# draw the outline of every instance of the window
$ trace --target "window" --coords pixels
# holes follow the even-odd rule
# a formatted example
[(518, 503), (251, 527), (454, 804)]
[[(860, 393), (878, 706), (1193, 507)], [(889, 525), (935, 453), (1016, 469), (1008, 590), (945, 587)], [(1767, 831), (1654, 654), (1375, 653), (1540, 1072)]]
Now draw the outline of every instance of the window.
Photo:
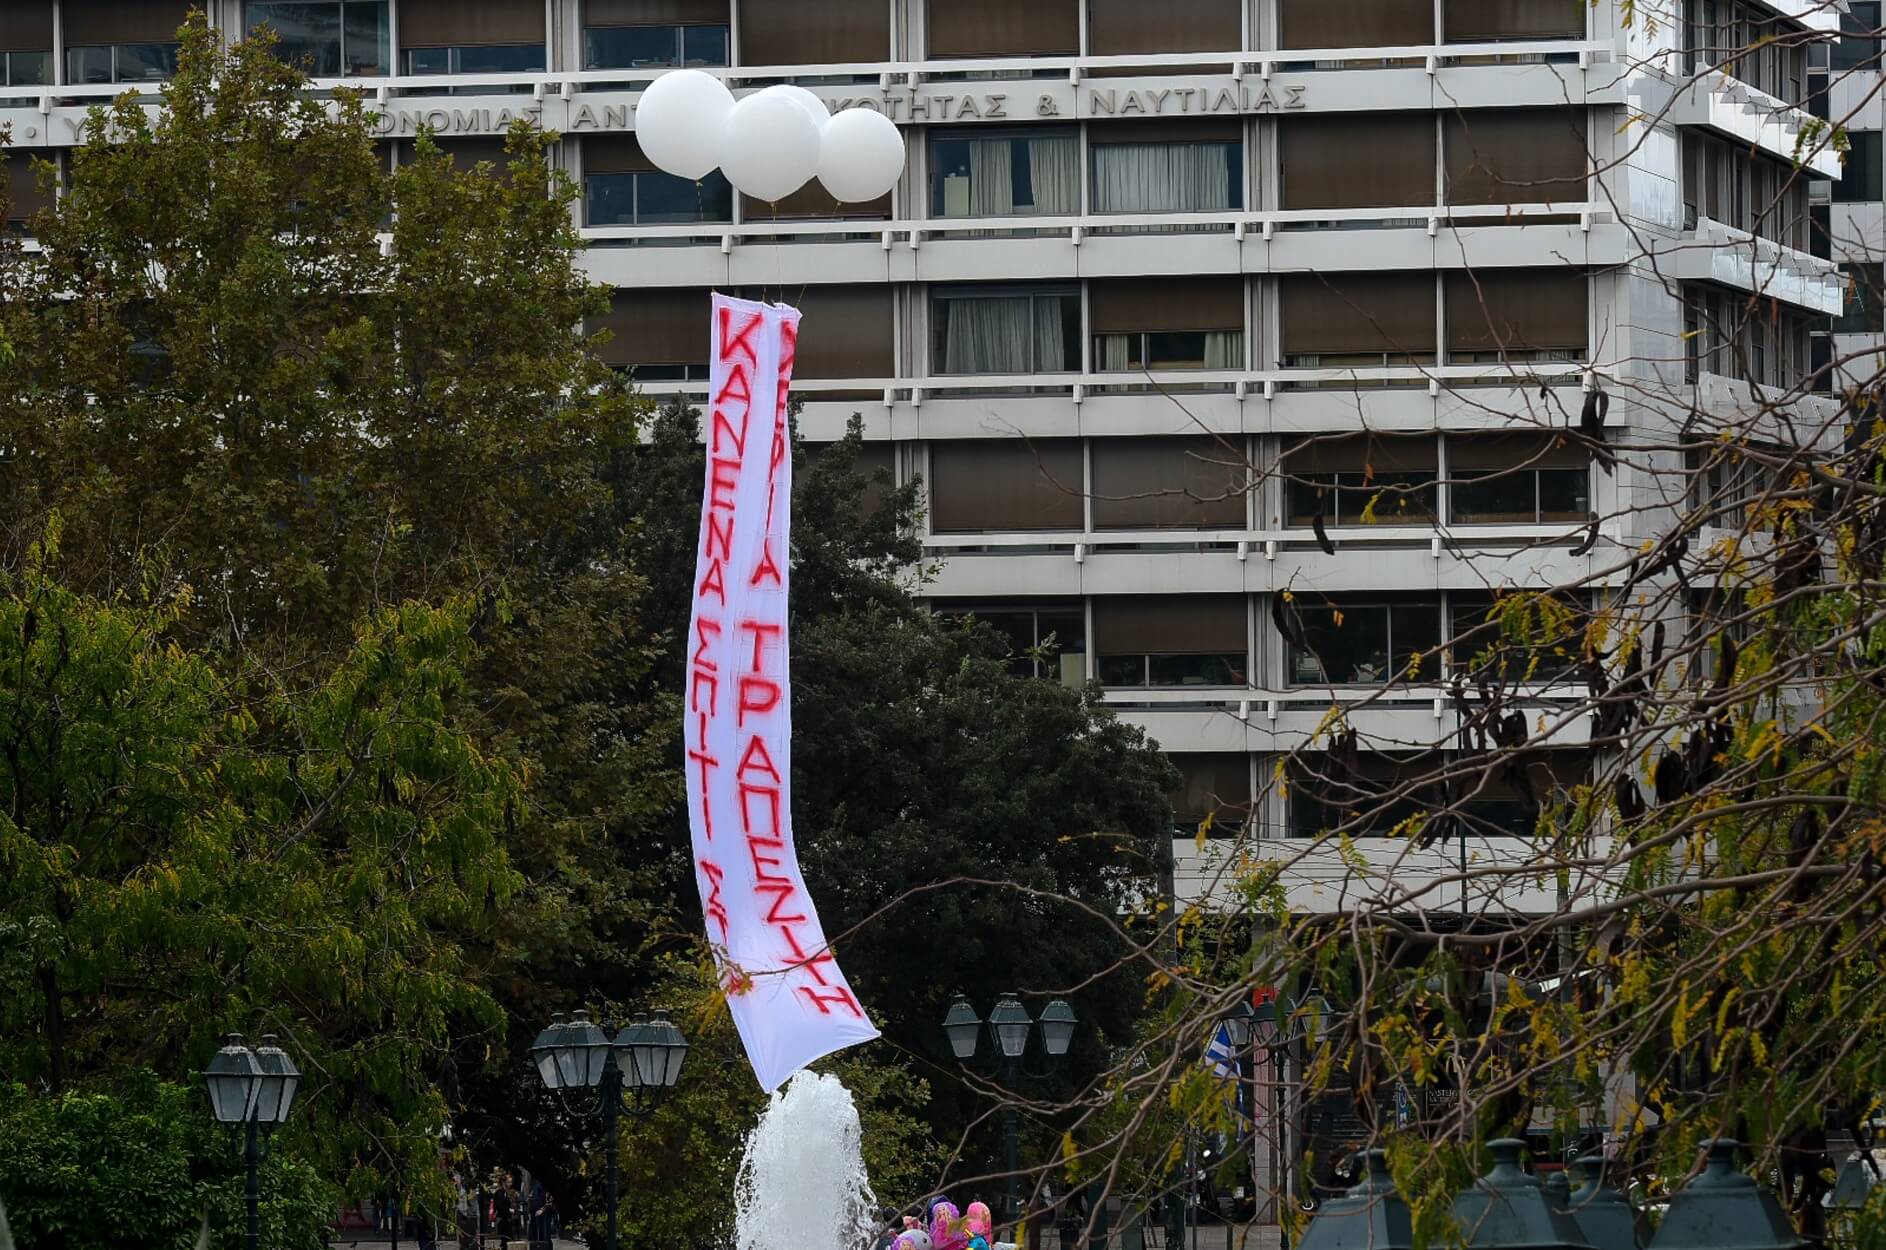
[(50, 83), (53, 18), (52, 0), (9, 0), (0, 13), (0, 87), (42, 85)]
[(1086, 626), (1084, 609), (1079, 601), (1054, 605), (1009, 605), (955, 609), (993, 627), (1008, 640), (1011, 654), (1010, 668), (1016, 675), (1049, 678), (1072, 688), (1086, 684)]
[(402, 0), (399, 6), (400, 42), (405, 55), (405, 72), (417, 75), (472, 74), (500, 74), (542, 71), (546, 66), (544, 6), (510, 0)]
[(1436, 482), (1439, 477), (1435, 442), (1431, 437), (1352, 435), (1337, 437), (1317, 437), (1287, 450), (1280, 465), (1285, 476), (1288, 525), (1309, 526), (1320, 512), (1329, 527), (1371, 524), (1433, 525), (1436, 515)]
[[(1242, 131), (1239, 123), (1213, 120), (1196, 122), (1137, 122), (1092, 128), (1090, 148), (1093, 210), (1098, 213), (1178, 213), (1236, 209), (1242, 207), (1244, 181)], [(1182, 223), (1132, 228), (1137, 232), (1176, 232), (1194, 228)]]
[(741, 63), (758, 66), (815, 65), (886, 61), (891, 58), (889, 5), (882, 0), (796, 0), (792, 3), (744, 4), (741, 9)]
[(599, 349), (600, 359), (614, 368), (633, 371), (638, 381), (706, 381), (709, 352), (709, 298), (706, 290), (649, 289), (616, 292), (610, 313), (588, 329), (610, 331), (613, 337)]
[(1439, 681), (1440, 664), (1434, 653), (1441, 644), (1441, 605), (1438, 597), (1419, 599), (1398, 596), (1366, 597), (1353, 595), (1323, 596), (1298, 593), (1285, 610), (1293, 614), (1301, 642), (1288, 644), (1290, 682), (1299, 685), (1382, 685), (1406, 676), (1411, 680)]
[(77, 84), (133, 83), (162, 81), (174, 76), (179, 46), (176, 33), (186, 20), (191, 5), (183, 0), (63, 0), (62, 11), (67, 67), (66, 82)]
[(1492, 593), (1449, 591), (1451, 672), (1476, 680), (1510, 683), (1546, 683), (1572, 679), (1579, 671), (1585, 629), (1590, 613), (1589, 604), (1569, 595), (1526, 592)]
[(1027, 4), (1012, 0), (951, 0), (928, 5), (928, 54), (935, 58), (1077, 54), (1079, 50), (1079, 0), (1028, 0)]
[(1568, 800), (1573, 788), (1588, 781), (1588, 760), (1581, 752), (1532, 752), (1520, 757), (1503, 756), (1477, 761), (1471, 757), (1457, 757), (1447, 763), (1448, 781), (1439, 789), (1448, 812), (1447, 822), (1453, 835), (1477, 838), (1535, 836), (1543, 808)]
[(1000, 288), (991, 292), (941, 291), (932, 300), (934, 367), (939, 374), (1013, 374), (1073, 372), (1080, 368), (1081, 313), (1079, 295), (1071, 291)]
[(1436, 354), (1435, 277), (1430, 273), (1396, 274), (1285, 275), (1279, 279), (1284, 367), (1332, 368), (1375, 367), (1433, 363)]
[(587, 136), (582, 140), (586, 224), (593, 226), (622, 226), (731, 221), (733, 191), (722, 173), (716, 169), (697, 182), (658, 171), (646, 160), (634, 135)]
[(1325, 0), (1280, 0), (1281, 47), (1309, 49), (1425, 45), (1434, 44), (1434, 14), (1432, 6), (1403, 0), (1341, 0), (1340, 4)]
[[(858, 501), (858, 519), (867, 520), (877, 515), (884, 505), (889, 493), (897, 488), (895, 445), (889, 441), (872, 440), (859, 443), (852, 466), (852, 472), (864, 479), (864, 486)], [(821, 457), (836, 444), (808, 442), (803, 444), (804, 454), (803, 461), (794, 478), (794, 492), (803, 491)]]
[(1252, 815), (1251, 768), (1250, 757), (1243, 753), (1217, 752), (1169, 753), (1167, 757), (1181, 775), (1180, 787), (1170, 795), (1174, 816), (1174, 836), (1192, 836), (1209, 817), (1212, 823), (1207, 836), (1235, 837)]
[(1833, 202), (1875, 202), (1886, 198), (1886, 191), (1882, 187), (1882, 131), (1848, 131), (1850, 148), (1844, 155), (1842, 177), (1833, 185), (1832, 196)]
[(1094, 369), (1102, 371), (1182, 370), (1233, 370), (1243, 368), (1244, 283), (1241, 278), (1201, 277), (1178, 280), (1095, 281), (1091, 286), (1090, 299)]
[(1830, 68), (1835, 71), (1858, 69), (1878, 70), (1881, 51), (1882, 5), (1878, 0), (1850, 0), (1847, 11), (1840, 18), (1841, 36), (1830, 50)]
[(1080, 442), (1070, 439), (1031, 440), (1015, 437), (983, 440), (942, 440), (930, 443), (928, 480), (933, 534), (1017, 531), (1079, 531), (1083, 529), (1083, 472)]
[(246, 12), (248, 28), (253, 31), (265, 26), (278, 36), (277, 53), (286, 63), (305, 69), (315, 78), (386, 75), (390, 68), (390, 30), (387, 0), (326, 0), (322, 2), (285, 2), (281, 0), (249, 0)]
[(1436, 132), (1432, 115), (1425, 113), (1363, 114), (1289, 118), (1279, 124), (1282, 177), (1282, 206), (1289, 210), (1432, 206), (1436, 197)]
[(1587, 358), (1588, 280), (1582, 270), (1499, 270), (1447, 273), (1444, 283), (1449, 363), (1566, 362)]
[(1458, 525), (1574, 523), (1587, 520), (1590, 512), (1589, 453), (1569, 440), (1549, 435), (1513, 433), (1449, 436), (1447, 443), (1449, 471), (1449, 520)]
[(17, 229), (23, 229), (28, 219), (41, 209), (50, 206), (51, 198), (40, 190), (30, 154), (18, 151), (6, 151), (4, 155), (4, 170), (8, 198), (5, 225)]
[(1247, 681), (1247, 602), (1244, 596), (1158, 596), (1095, 599), (1094, 629), (1100, 679), (1110, 687), (1241, 686)]
[(1172, 0), (1154, 7), (1139, 0), (1089, 0), (1088, 51), (1096, 56), (1150, 52), (1187, 52), (1233, 50), (1242, 48), (1241, 5), (1237, 0)]
[(1441, 766), (1442, 760), (1433, 752), (1414, 759), (1366, 753), (1350, 764), (1328, 753), (1300, 754), (1290, 763), (1288, 807), (1290, 836), (1308, 838), (1339, 831), (1351, 837), (1386, 836), (1435, 814), (1430, 787), (1418, 783)]
[(1133, 437), (1096, 438), (1091, 445), (1093, 520), (1095, 530), (1186, 529), (1243, 529), (1246, 521), (1245, 491), (1249, 476), (1241, 438), (1181, 437)]
[(1583, 39), (1586, 31), (1585, 14), (1586, 0), (1445, 0), (1444, 19), (1444, 38), (1450, 43), (1510, 40)]
[(1886, 330), (1886, 304), (1882, 300), (1882, 290), (1886, 283), (1886, 267), (1879, 263), (1842, 265), (1842, 272), (1845, 283), (1845, 296), (1843, 313), (1832, 321), (1832, 331), (1836, 333), (1879, 333)]
[(1022, 215), (1068, 215), (1080, 212), (1078, 136), (1072, 129), (995, 134), (985, 130), (972, 134), (943, 132), (931, 134), (931, 171), (934, 215), (941, 218)]
[(730, 24), (728, 0), (584, 0), (584, 69), (627, 69), (666, 66), (725, 66), (729, 64)]
[(1443, 124), (1447, 202), (1451, 205), (1544, 203), (1581, 203), (1587, 201), (1587, 151), (1583, 111), (1574, 109), (1515, 109), (1444, 113)]
[(795, 349), (794, 378), (810, 381), (824, 379), (887, 379), (894, 375), (892, 291), (888, 285), (863, 286), (815, 285), (800, 289), (793, 300), (804, 316)]

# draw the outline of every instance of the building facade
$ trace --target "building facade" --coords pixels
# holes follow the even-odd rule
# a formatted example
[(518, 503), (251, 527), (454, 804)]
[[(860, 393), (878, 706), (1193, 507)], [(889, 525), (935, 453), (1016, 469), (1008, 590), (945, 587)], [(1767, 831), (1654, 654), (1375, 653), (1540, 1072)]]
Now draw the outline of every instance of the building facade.
[[(1802, 384), (1816, 355), (1858, 346), (1850, 279), (1880, 248), (1880, 93), (1857, 37), (1822, 0), (1597, 0), (670, 0), (208, 0), (213, 23), (233, 33), (267, 20), (325, 88), (344, 81), (369, 92), (391, 163), (427, 128), (462, 161), (492, 157), (515, 117), (560, 132), (556, 160), (578, 180), (587, 271), (617, 289), (607, 354), (655, 394), (696, 392), (707, 374), (706, 291), (716, 288), (787, 300), (805, 310), (797, 383), (808, 438), (832, 440), (860, 413), (872, 463), (926, 483), (925, 546), (939, 569), (926, 589), (940, 609), (977, 613), (1011, 635), (1022, 667), (1046, 680), (1103, 682), (1107, 700), (1158, 739), (1184, 776), (1175, 841), (1182, 893), (1208, 892), (1244, 831), (1297, 858), (1287, 881), (1297, 908), (1338, 908), (1371, 891), (1411, 890), (1412, 906), (1454, 905), (1421, 881), (1523, 848), (1538, 790), (1577, 780), (1587, 763), (1564, 656), (1528, 669), (1524, 700), (1538, 735), (1530, 781), (1494, 781), (1473, 795), (1456, 839), (1420, 852), (1389, 836), (1394, 811), (1357, 835), (1367, 869), (1307, 842), (1350, 810), (1356, 784), (1390, 788), (1413, 756), (1451, 748), (1461, 726), (1446, 683), (1470, 664), (1460, 652), (1408, 667), (1481, 626), (1502, 590), (1566, 587), (1572, 608), (1602, 600), (1609, 570), (1679, 507), (1652, 451), (1600, 471), (1575, 427), (1591, 390), (1607, 394), (1606, 439), (1648, 445), (1688, 414), (1735, 415)], [(736, 91), (793, 80), (839, 107), (877, 108), (906, 131), (907, 176), (879, 203), (838, 206), (814, 185), (775, 205), (654, 172), (635, 143), (632, 107), (650, 76), (684, 63), (724, 73)], [(0, 108), (16, 217), (37, 203), (21, 151), (54, 156), (75, 141), (85, 105), (170, 73), (185, 0), (9, 0), (0, 19)], [(1315, 768), (1338, 708), (1362, 755), (1336, 787)], [(1871, 134), (1842, 162), (1802, 107), (1818, 85), (1825, 112)], [(1544, 887), (1508, 881), (1471, 905), (1513, 911), (1551, 904)]]

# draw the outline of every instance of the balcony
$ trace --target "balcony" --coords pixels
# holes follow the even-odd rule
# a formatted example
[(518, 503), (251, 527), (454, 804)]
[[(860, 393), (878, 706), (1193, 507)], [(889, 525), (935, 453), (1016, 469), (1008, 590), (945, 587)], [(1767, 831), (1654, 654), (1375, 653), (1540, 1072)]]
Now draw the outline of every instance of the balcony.
[(1830, 262), (1702, 216), (1659, 261), (1665, 276), (1684, 281), (1707, 281), (1762, 296), (1770, 297), (1826, 315), (1838, 315), (1842, 308), (1845, 284), (1837, 265)]
[[(1146, 116), (1234, 116), (1294, 112), (1624, 103), (1624, 95), (1609, 44), (1548, 40), (1387, 48), (1029, 57), (741, 67), (710, 69), (736, 90), (798, 79), (833, 107), (870, 106), (905, 124), (1033, 121)], [(629, 130), (638, 92), (661, 68), (316, 79), (309, 91), (323, 97), (343, 88), (364, 93), (379, 116), (378, 132), (387, 137), (410, 136), (423, 127), (451, 135), (500, 134), (519, 116), (566, 135)], [(60, 85), (9, 89), (8, 99), (34, 101), (30, 106), (0, 109), (0, 125), (12, 123), (15, 142), (23, 146), (63, 146), (77, 141), (88, 106), (105, 103), (125, 89), (122, 85)]]
[(1689, 78), (1655, 71), (1631, 84), (1634, 106), (1648, 118), (1663, 117), (1674, 124), (1705, 127), (1743, 145), (1757, 147), (1779, 160), (1799, 163), (1809, 172), (1826, 178), (1839, 179), (1841, 170), (1839, 156), (1824, 133), (1810, 141), (1803, 132), (1824, 125), (1810, 113), (1714, 69)]

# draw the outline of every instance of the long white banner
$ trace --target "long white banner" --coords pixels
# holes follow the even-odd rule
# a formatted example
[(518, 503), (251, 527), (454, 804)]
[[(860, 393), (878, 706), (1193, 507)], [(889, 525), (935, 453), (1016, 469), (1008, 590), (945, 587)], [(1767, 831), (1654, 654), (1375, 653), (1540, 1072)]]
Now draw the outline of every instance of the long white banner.
[(686, 710), (687, 784), (695, 868), (707, 926), (736, 1025), (762, 1088), (770, 1092), (807, 1064), (829, 1053), (878, 1036), (833, 958), (798, 865), (791, 826), (791, 702), (788, 613), (792, 472), (786, 406), (800, 318), (797, 309), (713, 295), (710, 388), (704, 496), (689, 638), (689, 672)]

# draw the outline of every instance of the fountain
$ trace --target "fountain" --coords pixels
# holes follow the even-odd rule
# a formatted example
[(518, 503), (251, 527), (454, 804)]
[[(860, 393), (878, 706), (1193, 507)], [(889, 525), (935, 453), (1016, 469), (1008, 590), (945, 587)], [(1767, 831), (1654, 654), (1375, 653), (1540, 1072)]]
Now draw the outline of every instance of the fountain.
[(785, 1243), (808, 1250), (861, 1250), (871, 1244), (876, 1228), (875, 1201), (863, 1163), (861, 1124), (850, 1093), (836, 1077), (802, 1070), (774, 1095), (746, 1144), (736, 1188), (736, 1250), (773, 1250)]

